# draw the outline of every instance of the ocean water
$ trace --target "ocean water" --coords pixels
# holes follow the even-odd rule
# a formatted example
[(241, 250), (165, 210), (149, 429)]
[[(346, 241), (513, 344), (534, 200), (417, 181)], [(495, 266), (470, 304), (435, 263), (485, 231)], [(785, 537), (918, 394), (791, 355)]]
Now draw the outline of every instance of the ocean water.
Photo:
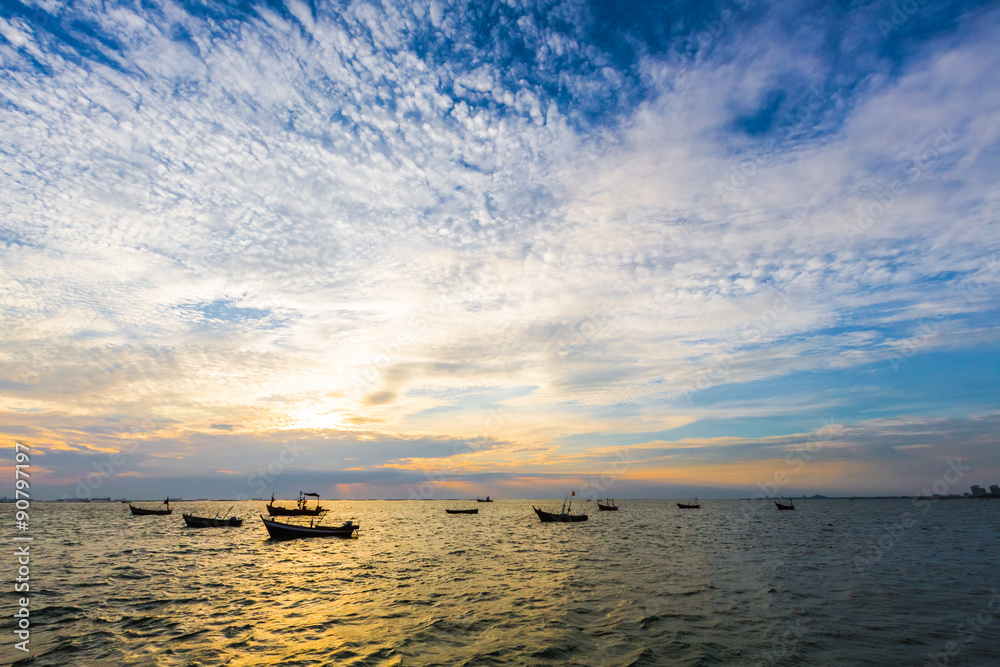
[[(362, 523), (359, 537), (269, 541), (258, 514), (264, 512), (264, 502), (239, 503), (234, 512), (247, 520), (242, 528), (187, 529), (180, 512), (212, 515), (233, 503), (216, 502), (177, 503), (170, 517), (131, 517), (126, 504), (31, 504), (31, 665), (788, 665), (999, 665), (1000, 657), (1000, 501), (952, 500), (917, 506), (907, 500), (800, 500), (794, 512), (778, 512), (770, 501), (704, 501), (702, 510), (679, 510), (673, 501), (621, 500), (619, 512), (597, 512), (594, 503), (575, 503), (591, 517), (581, 524), (541, 524), (526, 501), (323, 501), (332, 522), (354, 517)], [(5, 581), (14, 580), (13, 505), (3, 505)], [(14, 649), (12, 613), (6, 613), (0, 663), (9, 663), (25, 655)], [(444, 508), (479, 507), (480, 515), (445, 515)], [(7, 584), (4, 608), (13, 612), (18, 597)], [(559, 501), (533, 501), (536, 505), (558, 509)]]

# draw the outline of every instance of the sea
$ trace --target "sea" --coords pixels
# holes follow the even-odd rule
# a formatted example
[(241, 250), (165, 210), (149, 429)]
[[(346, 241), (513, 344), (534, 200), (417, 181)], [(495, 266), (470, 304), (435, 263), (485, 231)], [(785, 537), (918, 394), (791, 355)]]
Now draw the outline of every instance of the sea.
[[(231, 512), (246, 519), (242, 528), (186, 528), (181, 512), (212, 516), (230, 509), (232, 502), (176, 502), (173, 515), (133, 517), (122, 503), (32, 503), (27, 531), (14, 530), (14, 505), (2, 505), (4, 607), (0, 664), (60, 665), (541, 665), (1000, 665), (1000, 500), (795, 500), (795, 511), (778, 511), (771, 500), (703, 500), (701, 509), (681, 510), (674, 501), (618, 499), (618, 512), (599, 512), (594, 502), (575, 502), (572, 509), (590, 514), (586, 523), (540, 523), (532, 506), (558, 511), (562, 501), (500, 500), (490, 503), (461, 500), (407, 501), (322, 500), (330, 510), (326, 524), (354, 518), (362, 527), (356, 539), (316, 538), (270, 541), (260, 518), (265, 502), (237, 502)], [(30, 654), (15, 648), (19, 593), (12, 592), (17, 566), (14, 536), (30, 536)], [(445, 509), (478, 508), (479, 515), (447, 515)]]

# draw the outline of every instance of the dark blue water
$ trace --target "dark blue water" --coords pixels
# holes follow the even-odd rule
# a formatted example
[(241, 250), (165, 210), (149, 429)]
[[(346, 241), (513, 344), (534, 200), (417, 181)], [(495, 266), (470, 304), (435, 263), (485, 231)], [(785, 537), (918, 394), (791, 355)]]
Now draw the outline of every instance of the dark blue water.
[[(353, 517), (361, 522), (360, 537), (271, 542), (257, 516), (265, 504), (246, 502), (235, 511), (248, 519), (243, 528), (188, 529), (180, 511), (211, 515), (232, 503), (178, 503), (171, 517), (131, 517), (125, 504), (32, 504), (32, 631), (33, 665), (693, 665), (934, 664), (1000, 665), (1000, 501), (942, 500), (922, 512), (908, 501), (798, 501), (795, 512), (778, 512), (770, 502), (705, 501), (702, 510), (679, 510), (672, 501), (621, 501), (619, 512), (597, 512), (593, 503), (577, 503), (591, 515), (585, 524), (540, 524), (527, 500), (479, 504), (480, 515), (446, 515), (443, 509), (478, 505), (454, 501), (327, 501), (333, 521)], [(13, 621), (7, 613), (0, 664), (23, 656), (14, 649)], [(13, 553), (11, 505), (2, 508), (6, 553)], [(6, 581), (13, 580), (14, 557), (2, 558)], [(4, 607), (13, 611), (15, 594), (7, 592)]]

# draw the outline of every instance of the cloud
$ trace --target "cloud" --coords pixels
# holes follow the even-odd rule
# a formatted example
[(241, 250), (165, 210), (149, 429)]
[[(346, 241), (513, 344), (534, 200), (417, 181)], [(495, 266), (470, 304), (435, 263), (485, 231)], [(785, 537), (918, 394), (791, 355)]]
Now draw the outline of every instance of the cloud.
[[(631, 8), (606, 17), (601, 6), (572, 2), (466, 11), (450, 4), (200, 8), (166, 2), (142, 12), (85, 4), (12, 8), (0, 21), (2, 151), (0, 325), (0, 388), (12, 431), (45, 439), (98, 437), (105, 420), (154, 420), (179, 443), (201, 436), (238, 451), (243, 436), (280, 438), (304, 428), (327, 432), (337, 449), (362, 432), (395, 444), (361, 466), (425, 460), (419, 437), (441, 442), (485, 436), (550, 455), (552, 443), (575, 433), (630, 433), (636, 419), (691, 425), (726, 407), (688, 402), (713, 390), (735, 394), (727, 405), (752, 412), (753, 396), (734, 396), (753, 383), (890, 363), (932, 394), (932, 382), (909, 362), (918, 356), (994, 345), (997, 316), (996, 146), (999, 138), (995, 9), (946, 4), (927, 10), (887, 37), (879, 31), (880, 7), (729, 6)], [(815, 395), (772, 395), (770, 413), (816, 409), (838, 401), (814, 386)]]

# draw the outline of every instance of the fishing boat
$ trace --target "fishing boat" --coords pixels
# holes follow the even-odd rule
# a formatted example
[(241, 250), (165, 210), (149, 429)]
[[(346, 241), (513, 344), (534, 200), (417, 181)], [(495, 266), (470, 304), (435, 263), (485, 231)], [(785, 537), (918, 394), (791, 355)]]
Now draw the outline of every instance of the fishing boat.
[(701, 507), (700, 503), (698, 501), (697, 497), (695, 497), (692, 503), (676, 503), (679, 508), (684, 509), (697, 509)]
[(223, 518), (209, 517), (201, 517), (190, 514), (181, 514), (187, 526), (192, 527), (241, 527), (243, 523), (243, 519), (236, 517)]
[(553, 513), (547, 512), (533, 506), (534, 510), (542, 522), (575, 522), (588, 520), (588, 516), (584, 514), (558, 513)]
[(132, 516), (158, 515), (170, 515), (172, 511), (169, 506), (169, 498), (162, 503), (166, 506), (164, 509), (157, 509), (153, 510), (137, 507), (129, 503), (129, 506)]
[(447, 514), (478, 514), (478, 508), (474, 509), (447, 509), (445, 510)]
[(572, 497), (576, 495), (574, 490), (569, 500), (568, 507), (565, 499), (560, 513), (551, 513), (532, 506), (541, 522), (576, 522), (589, 520), (587, 514), (571, 514)]
[(607, 499), (605, 504), (600, 503), (600, 501), (597, 501), (599, 511), (617, 511), (618, 508), (613, 499)]
[(482, 502), (480, 503), (487, 502), (492, 502), (494, 501), (488, 495), (485, 499), (479, 498), (477, 496), (477, 502)]
[(359, 524), (349, 520), (338, 526), (332, 526), (314, 525), (312, 520), (309, 525), (288, 523), (260, 516), (271, 539), (280, 540), (314, 537), (338, 537), (349, 538), (355, 536), (359, 529)]
[(776, 501), (775, 500), (775, 504), (778, 510), (795, 510), (792, 500), (788, 498), (788, 504), (783, 504)]
[[(274, 505), (275, 499), (273, 494), (270, 502), (266, 507), (270, 516), (319, 516), (329, 511), (319, 505), (319, 493), (309, 493), (300, 491), (296, 507), (292, 508), (287, 508)], [(316, 498), (316, 507), (310, 509), (307, 505), (307, 497), (312, 497)]]

